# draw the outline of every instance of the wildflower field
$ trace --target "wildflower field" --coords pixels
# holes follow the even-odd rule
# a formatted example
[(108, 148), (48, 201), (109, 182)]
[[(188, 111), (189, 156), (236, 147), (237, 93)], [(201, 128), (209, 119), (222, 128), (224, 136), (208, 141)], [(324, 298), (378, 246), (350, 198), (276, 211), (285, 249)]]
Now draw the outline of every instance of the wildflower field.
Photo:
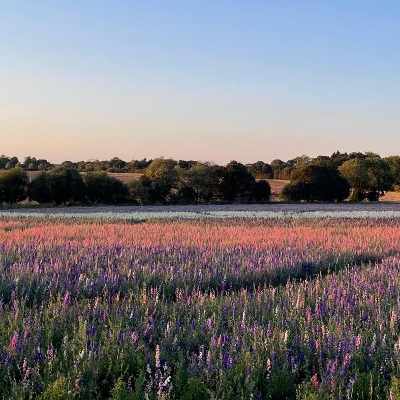
[(396, 211), (355, 211), (275, 212), (217, 211), (206, 213), (135, 213), (41, 214), (17, 212), (0, 213), (0, 399), (340, 399), (400, 399), (400, 213)]

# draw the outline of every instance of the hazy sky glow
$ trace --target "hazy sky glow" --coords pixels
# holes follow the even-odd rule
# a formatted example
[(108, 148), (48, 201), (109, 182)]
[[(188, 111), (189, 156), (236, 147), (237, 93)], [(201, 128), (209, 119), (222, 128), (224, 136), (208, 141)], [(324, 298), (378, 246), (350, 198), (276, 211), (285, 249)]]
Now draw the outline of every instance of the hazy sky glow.
[(109, 159), (116, 156), (126, 160), (163, 156), (178, 159), (210, 160), (224, 165), (233, 159), (243, 162), (286, 160), (304, 154), (311, 156), (328, 155), (335, 151), (373, 151), (385, 156), (400, 153), (400, 1), (274, 0), (129, 1), (44, 1), (0, 0), (0, 153), (21, 158), (30, 155), (57, 163), (66, 160)]

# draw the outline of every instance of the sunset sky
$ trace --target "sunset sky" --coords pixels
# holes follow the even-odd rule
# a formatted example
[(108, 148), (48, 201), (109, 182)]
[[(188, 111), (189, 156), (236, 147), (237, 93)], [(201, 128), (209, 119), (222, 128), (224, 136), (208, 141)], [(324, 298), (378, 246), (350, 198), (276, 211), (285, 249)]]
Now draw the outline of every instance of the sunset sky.
[(233, 159), (246, 163), (260, 160), (269, 162), (277, 158), (285, 160), (304, 154), (311, 156), (329, 155), (336, 151), (372, 151), (385, 156), (400, 153), (400, 2), (396, 0), (367, 1), (319, 0), (235, 0), (73, 1), (69, 0), (45, 1), (0, 0), (0, 154), (22, 158), (29, 155), (56, 163), (66, 160), (108, 159), (117, 156), (127, 161), (160, 156), (226, 163)]

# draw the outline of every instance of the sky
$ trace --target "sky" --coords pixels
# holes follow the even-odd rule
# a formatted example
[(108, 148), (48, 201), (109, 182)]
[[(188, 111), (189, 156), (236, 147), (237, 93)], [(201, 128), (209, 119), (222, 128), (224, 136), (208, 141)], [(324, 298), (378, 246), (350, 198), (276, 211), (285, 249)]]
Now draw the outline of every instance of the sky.
[(327, 0), (233, 0), (73, 1), (69, 0), (45, 1), (0, 0), (0, 153), (8, 156), (45, 158), (54, 163), (95, 159), (108, 160), (116, 156), (126, 161), (164, 156), (176, 159), (211, 161), (223, 165), (234, 159), (244, 163), (291, 159), (304, 154), (313, 157), (335, 152), (370, 151), (386, 156), (400, 153), (400, 4), (398, 0), (363, 1)]

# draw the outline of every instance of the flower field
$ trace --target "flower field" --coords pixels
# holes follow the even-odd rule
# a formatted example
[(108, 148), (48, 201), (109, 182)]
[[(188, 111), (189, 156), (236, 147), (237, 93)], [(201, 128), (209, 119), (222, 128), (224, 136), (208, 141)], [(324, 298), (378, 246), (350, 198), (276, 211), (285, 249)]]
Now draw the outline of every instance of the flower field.
[(197, 213), (63, 214), (46, 215), (17, 212), (0, 214), (0, 391), (2, 399), (353, 399), (400, 399), (400, 214), (396, 211), (344, 211), (336, 213), (330, 210), (313, 213), (242, 211)]

